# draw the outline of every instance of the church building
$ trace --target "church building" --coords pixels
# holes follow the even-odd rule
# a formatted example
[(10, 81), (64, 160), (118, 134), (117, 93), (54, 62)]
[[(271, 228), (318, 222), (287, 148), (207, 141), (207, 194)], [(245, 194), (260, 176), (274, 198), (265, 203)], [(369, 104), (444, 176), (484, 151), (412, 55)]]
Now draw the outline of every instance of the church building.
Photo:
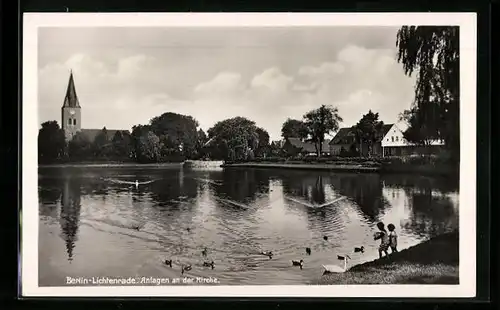
[[(69, 81), (63, 105), (61, 109), (61, 127), (65, 133), (66, 141), (71, 140), (76, 133), (80, 132), (87, 136), (90, 142), (92, 142), (102, 129), (82, 129), (82, 111), (76, 91), (72, 70), (70, 73)], [(118, 130), (113, 130), (107, 129), (108, 137), (110, 141)], [(119, 130), (123, 133), (129, 133), (129, 130)]]

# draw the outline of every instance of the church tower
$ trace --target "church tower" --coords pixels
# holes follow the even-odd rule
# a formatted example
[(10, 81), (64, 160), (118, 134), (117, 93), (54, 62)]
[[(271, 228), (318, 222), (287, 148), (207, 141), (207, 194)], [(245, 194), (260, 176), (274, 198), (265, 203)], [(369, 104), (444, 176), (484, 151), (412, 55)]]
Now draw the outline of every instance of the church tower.
[(70, 73), (69, 81), (63, 105), (61, 109), (62, 115), (61, 126), (65, 133), (66, 141), (71, 140), (76, 133), (81, 130), (81, 109), (78, 98), (76, 92), (72, 71)]

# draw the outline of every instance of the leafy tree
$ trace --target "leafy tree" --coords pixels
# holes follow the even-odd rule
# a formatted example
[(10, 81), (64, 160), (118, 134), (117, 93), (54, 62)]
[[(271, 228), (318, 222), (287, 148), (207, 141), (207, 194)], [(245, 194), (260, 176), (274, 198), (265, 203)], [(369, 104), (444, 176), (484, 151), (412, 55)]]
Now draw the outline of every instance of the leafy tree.
[(281, 154), (281, 150), (280, 143), (279, 141), (272, 141), (270, 145), (270, 151), (269, 151), (271, 156), (279, 156)]
[(150, 126), (146, 125), (136, 125), (132, 127), (131, 140), (131, 150), (132, 156), (137, 162), (139, 159), (140, 155), (140, 139), (143, 135), (147, 134), (150, 130)]
[(204, 145), (208, 140), (208, 138), (205, 132), (200, 128), (197, 133), (198, 145)]
[(375, 143), (382, 138), (383, 130), (383, 122), (379, 120), (379, 113), (373, 113), (370, 109), (367, 114), (363, 115), (356, 125), (353, 126), (353, 129), (356, 135), (356, 139), (361, 146), (360, 150), (363, 155), (363, 146), (367, 146), (368, 150), (368, 155), (371, 156), (374, 142)]
[(454, 155), (459, 158), (460, 143), (459, 110), (460, 90), (459, 37), (459, 26), (404, 26), (397, 32), (398, 62), (402, 63), (405, 73), (410, 76), (415, 72), (417, 76), (415, 91), (415, 98), (413, 106), (421, 112), (417, 124), (421, 125), (425, 123), (429, 128), (434, 128), (439, 137), (445, 141), (446, 146), (453, 150)]
[(87, 159), (92, 156), (92, 143), (86, 135), (81, 132), (77, 132), (69, 142), (68, 147), (69, 155), (72, 160), (78, 160)]
[(281, 133), (282, 136), (285, 140), (289, 138), (298, 138), (302, 139), (302, 140), (307, 138), (308, 132), (306, 127), (303, 121), (299, 120), (293, 119), (288, 118), (283, 124), (282, 126)]
[(112, 139), (112, 146), (113, 152), (115, 156), (122, 159), (130, 157), (131, 149), (131, 138), (127, 131), (122, 131), (118, 130), (114, 135)]
[(208, 134), (209, 138), (213, 139), (212, 146), (212, 154), (219, 158), (235, 160), (233, 159), (246, 159), (249, 155), (249, 151), (257, 149), (258, 145), (258, 137), (257, 128), (254, 122), (243, 117), (236, 117), (217, 122), (213, 127), (208, 130)]
[(198, 141), (198, 133), (197, 128), (199, 124), (193, 117), (170, 112), (168, 112), (153, 118), (150, 121), (150, 127), (153, 133), (159, 137), (164, 137), (160, 139), (166, 148), (174, 147), (176, 152), (181, 153), (190, 159), (196, 152), (196, 148)]
[(269, 133), (264, 129), (259, 127), (255, 129), (258, 137), (258, 145), (256, 150), (255, 153), (257, 156), (265, 156), (268, 154), (269, 150), (269, 146), (270, 138)]
[(405, 110), (400, 116), (400, 120), (407, 122), (408, 127), (403, 133), (404, 138), (409, 142), (420, 145), (429, 145), (431, 141), (439, 138), (439, 135), (433, 122), (426, 121), (425, 110), (421, 110), (415, 107), (414, 107), (409, 110)]
[(42, 122), (42, 127), (39, 131), (38, 138), (38, 157), (40, 162), (44, 163), (48, 163), (58, 159), (64, 156), (66, 145), (64, 130), (59, 127), (57, 121), (48, 121), (43, 123)]
[(206, 155), (205, 149), (205, 145), (208, 140), (208, 138), (205, 132), (200, 128), (197, 133), (197, 139), (196, 150), (197, 156), (198, 158), (202, 157)]
[(157, 135), (150, 131), (149, 131), (139, 137), (138, 146), (138, 161), (145, 163), (151, 162), (155, 162), (159, 161), (160, 157), (160, 140)]
[(339, 123), (343, 121), (338, 112), (338, 108), (328, 105), (323, 105), (319, 108), (309, 112), (304, 115), (304, 123), (307, 130), (309, 136), (308, 140), (314, 143), (319, 158), (321, 156), (324, 139), (325, 134), (328, 134), (333, 131), (337, 131), (339, 128)]
[(96, 136), (93, 143), (93, 150), (94, 156), (99, 157), (105, 157), (109, 155), (110, 155), (110, 148), (111, 144), (110, 141), (106, 127), (103, 127), (103, 128)]

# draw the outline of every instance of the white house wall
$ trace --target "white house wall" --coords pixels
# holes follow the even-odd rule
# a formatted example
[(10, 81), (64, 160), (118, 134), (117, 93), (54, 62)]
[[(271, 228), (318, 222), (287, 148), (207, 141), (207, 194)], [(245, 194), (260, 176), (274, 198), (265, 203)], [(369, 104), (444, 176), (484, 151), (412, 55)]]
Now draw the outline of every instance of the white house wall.
[[(397, 147), (414, 146), (414, 144), (409, 143), (404, 139), (403, 132), (409, 127), (405, 123), (401, 122), (402, 123), (394, 124), (384, 137), (381, 143), (382, 147)], [(428, 144), (436, 146), (444, 145), (443, 141), (435, 140)]]
[(403, 131), (406, 129), (402, 130), (395, 124), (391, 127), (391, 128), (386, 134), (381, 142), (382, 147), (398, 147), (409, 146), (410, 144), (406, 142), (403, 135)]

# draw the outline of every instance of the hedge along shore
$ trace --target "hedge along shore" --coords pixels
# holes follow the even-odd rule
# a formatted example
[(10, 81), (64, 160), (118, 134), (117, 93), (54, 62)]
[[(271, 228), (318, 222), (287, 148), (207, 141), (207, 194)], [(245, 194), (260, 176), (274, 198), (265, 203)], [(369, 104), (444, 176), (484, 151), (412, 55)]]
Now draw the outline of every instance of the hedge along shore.
[(370, 173), (414, 173), (440, 175), (448, 175), (457, 173), (457, 170), (450, 166), (438, 167), (431, 165), (390, 165), (372, 166), (368, 166), (361, 164), (343, 165), (345, 164), (329, 164), (307, 163), (264, 163), (247, 162), (243, 163), (226, 163), (220, 166), (223, 168), (258, 168), (281, 169), (321, 170), (326, 171)]
[(332, 273), (326, 274), (311, 284), (327, 285), (334, 284), (440, 284), (444, 285), (455, 284), (459, 284), (459, 234), (457, 229), (455, 231), (438, 236), (414, 246), (380, 259), (353, 266), (347, 272), (341, 273)]

